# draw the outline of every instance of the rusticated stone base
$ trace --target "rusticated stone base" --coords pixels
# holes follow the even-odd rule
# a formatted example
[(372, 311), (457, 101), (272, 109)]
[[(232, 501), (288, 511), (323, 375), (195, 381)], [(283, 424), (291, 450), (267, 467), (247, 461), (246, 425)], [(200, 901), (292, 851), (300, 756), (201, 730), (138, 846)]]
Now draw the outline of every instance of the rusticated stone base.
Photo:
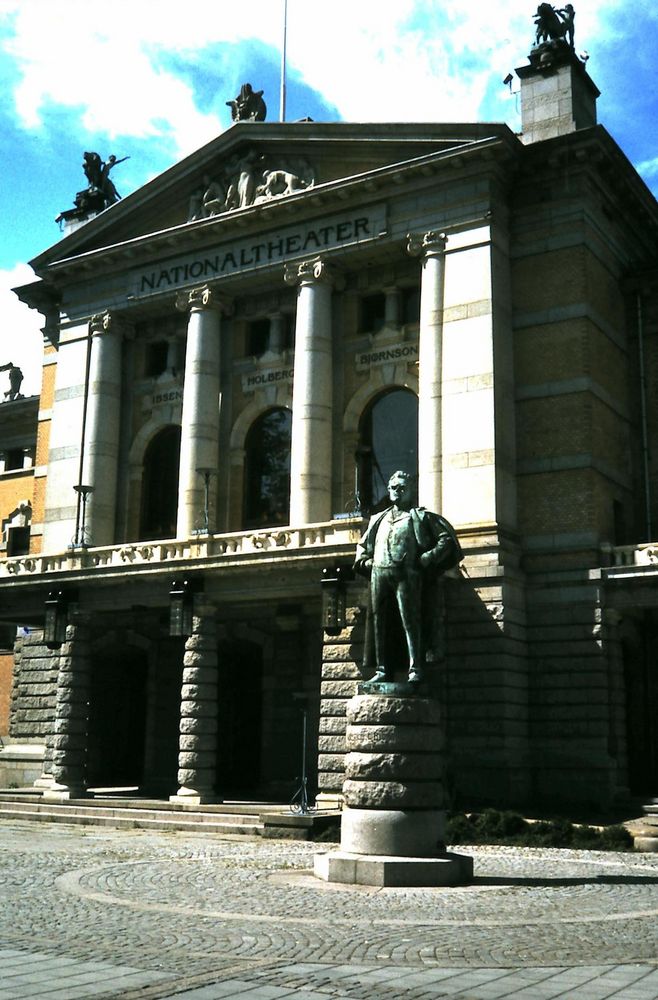
[[(342, 850), (367, 854), (392, 854), (411, 853), (416, 856), (435, 856), (442, 836), (443, 776), (442, 736), (439, 706), (435, 699), (419, 696), (412, 685), (385, 684), (386, 693), (360, 694), (351, 699), (347, 707), (347, 737), (346, 776), (343, 786), (343, 797), (347, 807), (343, 824)], [(388, 847), (380, 833), (387, 825), (391, 827)], [(405, 846), (396, 842), (404, 829)]]
[(314, 861), (314, 876), (330, 882), (381, 887), (432, 887), (465, 885), (473, 880), (473, 860), (468, 856), (449, 853), (433, 858), (398, 857), (352, 854), (342, 851), (323, 854), (316, 854)]
[(422, 696), (415, 685), (379, 684), (372, 694), (361, 684), (360, 693), (347, 704), (346, 763), (340, 851), (315, 856), (314, 874), (325, 881), (376, 886), (449, 886), (465, 884), (472, 880), (472, 858), (446, 853), (443, 775), (443, 743), (438, 702), (434, 698)]

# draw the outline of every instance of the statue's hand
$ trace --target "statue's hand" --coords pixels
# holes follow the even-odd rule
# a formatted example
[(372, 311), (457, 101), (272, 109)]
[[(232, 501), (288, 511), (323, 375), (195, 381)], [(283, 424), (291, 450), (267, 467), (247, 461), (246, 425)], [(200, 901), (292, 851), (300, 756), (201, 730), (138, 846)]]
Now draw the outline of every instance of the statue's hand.
[(361, 575), (369, 578), (372, 574), (373, 562), (372, 558), (357, 559), (354, 565), (354, 570)]
[(421, 568), (425, 569), (429, 569), (433, 564), (433, 554), (430, 550), (430, 552), (425, 552), (421, 554), (419, 560)]

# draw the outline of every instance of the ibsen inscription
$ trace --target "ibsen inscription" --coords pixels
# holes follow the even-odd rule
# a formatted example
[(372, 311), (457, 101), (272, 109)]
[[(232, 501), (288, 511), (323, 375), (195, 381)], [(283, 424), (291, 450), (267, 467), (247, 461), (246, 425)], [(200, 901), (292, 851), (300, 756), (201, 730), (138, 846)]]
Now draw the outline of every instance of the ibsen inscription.
[(169, 403), (182, 403), (183, 397), (183, 390), (179, 388), (153, 394), (151, 402), (153, 406), (163, 405)]
[(268, 266), (306, 255), (314, 255), (331, 249), (370, 241), (385, 236), (386, 218), (386, 206), (382, 204), (352, 214), (331, 217), (307, 224), (302, 224), (258, 237), (246, 238), (194, 256), (190, 255), (170, 260), (152, 269), (136, 271), (131, 282), (132, 295), (143, 297), (200, 281), (207, 281)]

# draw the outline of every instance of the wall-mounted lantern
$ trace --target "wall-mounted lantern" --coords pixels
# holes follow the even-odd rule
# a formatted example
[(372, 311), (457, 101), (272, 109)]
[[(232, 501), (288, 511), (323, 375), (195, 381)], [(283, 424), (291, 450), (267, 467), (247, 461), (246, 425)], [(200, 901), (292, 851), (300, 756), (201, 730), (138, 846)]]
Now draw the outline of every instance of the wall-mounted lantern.
[(66, 640), (66, 630), (68, 622), (68, 597), (60, 590), (49, 592), (45, 605), (44, 642), (49, 650), (58, 650)]
[(189, 637), (193, 630), (193, 611), (194, 593), (200, 589), (198, 579), (179, 579), (173, 581), (170, 591), (170, 606), (169, 635), (173, 637)]
[(324, 630), (328, 635), (337, 635), (346, 627), (346, 587), (348, 582), (354, 578), (353, 569), (349, 566), (338, 566), (323, 568), (321, 584), (322, 592), (322, 622)]

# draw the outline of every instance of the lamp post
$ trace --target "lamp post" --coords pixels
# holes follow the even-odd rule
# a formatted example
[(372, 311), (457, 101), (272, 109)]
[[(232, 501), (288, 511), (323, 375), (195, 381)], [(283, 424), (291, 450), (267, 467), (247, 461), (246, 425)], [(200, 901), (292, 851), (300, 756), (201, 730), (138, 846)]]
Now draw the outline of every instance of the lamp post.
[(93, 486), (80, 484), (73, 487), (74, 491), (78, 494), (79, 504), (81, 503), (81, 515), (76, 526), (76, 533), (74, 538), (73, 547), (87, 548), (88, 544), (85, 537), (86, 533), (86, 510), (89, 497), (94, 490)]
[(209, 487), (211, 475), (216, 474), (216, 469), (209, 467), (197, 467), (196, 472), (203, 477), (204, 483), (204, 498), (203, 525), (198, 533), (210, 535), (209, 520)]

